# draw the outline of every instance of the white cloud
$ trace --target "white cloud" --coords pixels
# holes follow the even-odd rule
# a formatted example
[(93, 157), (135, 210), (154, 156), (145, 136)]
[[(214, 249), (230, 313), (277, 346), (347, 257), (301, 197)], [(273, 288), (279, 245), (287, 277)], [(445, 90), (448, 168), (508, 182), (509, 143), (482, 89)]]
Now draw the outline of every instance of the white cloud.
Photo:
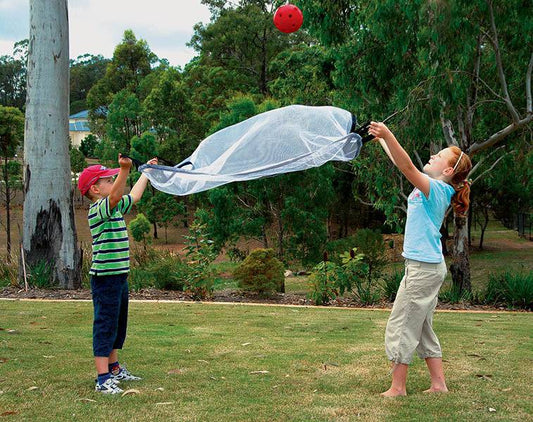
[[(137, 37), (145, 40), (153, 52), (160, 58), (167, 58), (171, 65), (182, 66), (192, 59), (196, 53), (185, 45), (193, 35), (193, 25), (199, 22), (208, 23), (210, 16), (209, 9), (196, 0), (69, 0), (69, 41), (71, 59), (87, 53), (111, 58), (115, 47), (119, 44), (126, 29), (131, 29)], [(29, 36), (29, 0), (0, 0), (0, 55), (11, 55), (13, 43)]]

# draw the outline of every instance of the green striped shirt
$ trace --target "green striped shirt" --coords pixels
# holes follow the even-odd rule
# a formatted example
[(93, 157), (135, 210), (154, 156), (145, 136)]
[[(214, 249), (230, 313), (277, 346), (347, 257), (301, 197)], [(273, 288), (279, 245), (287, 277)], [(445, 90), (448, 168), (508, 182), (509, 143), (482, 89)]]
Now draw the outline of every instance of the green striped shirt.
[(108, 197), (103, 198), (91, 204), (89, 209), (88, 218), (89, 226), (92, 237), (92, 263), (89, 274), (94, 275), (105, 275), (120, 274), (129, 272), (129, 243), (126, 225), (123, 215), (127, 213), (131, 210), (133, 203), (131, 195), (124, 195), (116, 206), (111, 211), (109, 208), (109, 201)]

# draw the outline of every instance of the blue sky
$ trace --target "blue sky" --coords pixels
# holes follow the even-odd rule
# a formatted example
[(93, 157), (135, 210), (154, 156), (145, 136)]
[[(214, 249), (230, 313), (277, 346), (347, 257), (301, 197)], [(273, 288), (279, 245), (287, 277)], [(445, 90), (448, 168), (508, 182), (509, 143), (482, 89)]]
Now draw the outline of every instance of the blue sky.
[[(191, 39), (194, 24), (199, 22), (208, 23), (210, 16), (208, 8), (201, 4), (200, 0), (69, 0), (69, 33), (70, 55), (73, 59), (80, 55), (87, 53), (111, 58), (115, 47), (119, 44), (126, 29), (132, 29), (138, 39), (142, 38), (147, 42), (150, 48), (158, 57), (168, 59), (172, 66), (183, 66), (195, 56), (195, 52), (184, 45)], [(12, 55), (14, 43), (29, 37), (29, 0), (0, 0), (0, 55)]]

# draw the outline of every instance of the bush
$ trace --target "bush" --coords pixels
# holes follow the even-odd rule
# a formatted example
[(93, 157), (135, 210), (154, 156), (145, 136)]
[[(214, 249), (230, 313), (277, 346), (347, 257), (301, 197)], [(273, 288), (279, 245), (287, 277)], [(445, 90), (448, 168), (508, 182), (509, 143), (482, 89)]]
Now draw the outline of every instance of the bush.
[(385, 251), (385, 243), (382, 235), (380, 231), (369, 229), (361, 229), (356, 232), (354, 240), (355, 240), (355, 245), (358, 249), (360, 253), (364, 254), (364, 261), (368, 266), (368, 270), (367, 277), (370, 285), (375, 280), (380, 279), (382, 275), (383, 269), (387, 262)]
[(385, 298), (390, 302), (394, 302), (398, 290), (400, 286), (401, 281), (404, 275), (404, 271), (396, 270), (390, 274), (383, 277), (383, 293)]
[(533, 271), (525, 272), (514, 272), (507, 271), (499, 274), (490, 274), (485, 296), (485, 303), (489, 304), (504, 305), (511, 308), (519, 308), (529, 310), (533, 310)]
[(132, 235), (135, 241), (143, 243), (144, 248), (146, 248), (147, 243), (151, 243), (150, 242), (149, 234), (151, 230), (151, 224), (144, 214), (139, 213), (136, 218), (132, 220), (129, 224), (129, 228)]
[(46, 289), (52, 287), (53, 277), (53, 269), (52, 264), (44, 260), (40, 260), (35, 264), (30, 267), (28, 272), (29, 284), (34, 287)]
[(473, 296), (471, 292), (464, 290), (461, 291), (459, 287), (453, 285), (447, 290), (441, 291), (439, 294), (439, 300), (446, 303), (455, 304), (463, 302), (472, 302)]
[(7, 257), (3, 256), (0, 259), (0, 287), (9, 286), (18, 286), (18, 261), (16, 257), (11, 257), (11, 259), (7, 259)]
[(210, 296), (214, 290), (215, 276), (211, 264), (216, 258), (218, 254), (215, 249), (214, 243), (210, 238), (210, 234), (207, 230), (207, 225), (205, 222), (208, 215), (205, 210), (199, 209), (195, 214), (195, 220), (189, 228), (189, 234), (185, 236), (186, 242), (186, 255), (188, 260), (188, 271), (185, 278), (185, 289), (192, 293), (192, 297), (196, 300), (201, 300)]
[(345, 252), (353, 249), (356, 245), (355, 236), (347, 237), (330, 241), (326, 244), (325, 249), (328, 254), (329, 260), (340, 266), (342, 261), (341, 254)]
[(143, 266), (132, 268), (129, 283), (131, 289), (137, 291), (144, 288), (149, 287), (165, 290), (174, 290), (183, 291), (187, 277), (190, 271), (187, 265), (183, 263), (179, 256), (170, 252), (165, 252), (157, 253), (153, 252), (149, 261)]
[(368, 277), (369, 265), (365, 261), (365, 255), (361, 253), (357, 253), (357, 248), (353, 248), (348, 252), (346, 252), (341, 255), (342, 263), (342, 268), (344, 276), (339, 278), (339, 289), (341, 296), (346, 291), (352, 291), (357, 297), (360, 303), (364, 305), (370, 305), (379, 301), (380, 297), (379, 293), (372, 284), (372, 279)]
[(275, 292), (284, 292), (284, 268), (282, 263), (276, 258), (272, 249), (256, 249), (249, 254), (245, 259), (234, 271), (234, 277), (240, 287), (244, 290), (256, 292), (262, 295), (269, 295)]
[(307, 297), (316, 305), (324, 305), (328, 303), (339, 295), (339, 286), (345, 284), (345, 275), (341, 267), (334, 263), (326, 260), (325, 260), (316, 265), (308, 279), (311, 290)]

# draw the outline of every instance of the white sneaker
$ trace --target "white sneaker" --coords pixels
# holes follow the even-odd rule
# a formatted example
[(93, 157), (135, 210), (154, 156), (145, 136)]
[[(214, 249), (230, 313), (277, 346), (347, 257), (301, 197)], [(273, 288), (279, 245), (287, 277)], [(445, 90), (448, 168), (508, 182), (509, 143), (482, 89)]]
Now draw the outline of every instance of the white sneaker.
[(111, 377), (114, 381), (118, 382), (123, 381), (137, 381), (143, 379), (140, 377), (136, 376), (132, 374), (127, 370), (125, 366), (121, 366), (118, 372), (116, 373), (111, 372)]
[(100, 384), (97, 382), (95, 388), (95, 392), (100, 392), (104, 394), (119, 394), (123, 392), (124, 391), (120, 388), (119, 388), (115, 381), (111, 378), (108, 378), (104, 383)]

